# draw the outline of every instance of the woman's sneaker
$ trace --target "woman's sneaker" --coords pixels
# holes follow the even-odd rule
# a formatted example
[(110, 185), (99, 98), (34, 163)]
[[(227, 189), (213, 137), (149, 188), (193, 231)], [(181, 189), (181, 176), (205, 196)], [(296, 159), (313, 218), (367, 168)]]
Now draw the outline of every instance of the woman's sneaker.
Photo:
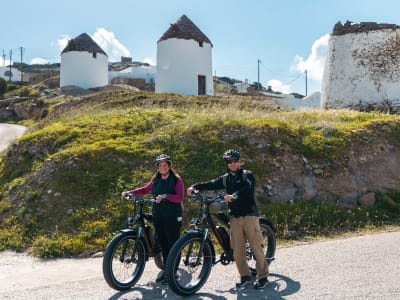
[(263, 289), (267, 286), (269, 282), (267, 278), (263, 278), (259, 279), (254, 285), (254, 288), (257, 289)]
[(251, 284), (252, 280), (250, 276), (241, 276), (240, 281), (241, 282), (236, 283), (236, 287), (244, 287), (250, 284)]

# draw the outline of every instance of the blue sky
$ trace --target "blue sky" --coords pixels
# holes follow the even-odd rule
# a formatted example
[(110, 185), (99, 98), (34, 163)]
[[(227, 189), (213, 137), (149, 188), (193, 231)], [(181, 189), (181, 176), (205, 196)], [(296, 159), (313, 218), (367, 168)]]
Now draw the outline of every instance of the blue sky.
[(121, 56), (131, 56), (134, 60), (156, 64), (156, 55), (157, 41), (173, 22), (185, 13), (209, 38), (213, 44), (213, 72), (218, 76), (226, 76), (240, 80), (258, 81), (258, 69), (261, 83), (265, 86), (271, 85), (275, 91), (305, 93), (306, 80), (305, 71), (307, 70), (307, 94), (320, 91), (327, 44), (335, 23), (339, 21), (390, 23), (400, 25), (400, 0), (254, 0), (239, 1), (213, 0), (115, 0), (111, 1), (99, 0), (21, 0), (19, 1), (3, 1), (0, 7), (0, 27), (2, 31), (0, 39), (0, 66), (9, 63), (10, 50), (12, 50), (12, 61), (21, 62), (21, 46), (23, 50), (22, 60), (26, 63), (51, 63), (60, 61), (60, 54), (67, 41), (85, 32), (93, 37), (98, 44), (107, 52), (110, 61), (119, 61)]

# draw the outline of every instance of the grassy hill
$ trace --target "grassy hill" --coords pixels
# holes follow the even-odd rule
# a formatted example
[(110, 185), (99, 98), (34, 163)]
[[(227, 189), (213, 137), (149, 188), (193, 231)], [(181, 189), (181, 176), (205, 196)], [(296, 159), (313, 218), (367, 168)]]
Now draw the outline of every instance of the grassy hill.
[[(226, 171), (220, 156), (226, 149), (235, 148), (242, 152), (246, 162), (245, 167), (254, 171), (258, 183), (257, 198), (263, 213), (278, 225), (278, 236), (283, 239), (291, 228), (301, 235), (327, 234), (339, 230), (351, 230), (396, 222), (387, 209), (397, 208), (400, 197), (395, 192), (377, 195), (383, 204), (365, 208), (357, 207), (345, 209), (319, 201), (297, 202), (293, 205), (272, 201), (265, 186), (274, 175), (275, 169), (270, 166), (275, 160), (287, 155), (303, 157), (320, 164), (335, 161), (330, 168), (340, 168), (343, 155), (358, 144), (364, 144), (359, 134), (360, 130), (368, 130), (370, 135), (389, 140), (391, 144), (398, 145), (400, 134), (400, 116), (377, 113), (363, 113), (351, 111), (278, 111), (267, 103), (246, 98), (185, 97), (172, 94), (155, 94), (127, 91), (108, 91), (77, 98), (58, 98), (45, 101), (50, 113), (42, 120), (30, 122), (30, 131), (5, 152), (0, 161), (0, 249), (29, 249), (39, 257), (77, 255), (88, 250), (92, 252), (102, 250), (115, 232), (125, 226), (128, 204), (119, 199), (120, 192), (146, 183), (155, 170), (153, 160), (159, 153), (167, 153), (173, 157), (175, 167), (184, 180), (186, 186), (199, 181), (213, 178)], [(191, 207), (189, 203), (186, 218), (190, 217)], [(391, 130), (382, 132), (384, 126), (390, 126)]]

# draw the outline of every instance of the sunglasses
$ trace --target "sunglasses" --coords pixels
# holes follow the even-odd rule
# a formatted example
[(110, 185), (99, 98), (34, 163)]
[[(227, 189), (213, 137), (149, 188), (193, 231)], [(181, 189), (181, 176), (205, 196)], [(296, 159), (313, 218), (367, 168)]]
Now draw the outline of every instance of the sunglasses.
[(227, 164), (236, 163), (240, 160), (230, 160), (226, 162)]

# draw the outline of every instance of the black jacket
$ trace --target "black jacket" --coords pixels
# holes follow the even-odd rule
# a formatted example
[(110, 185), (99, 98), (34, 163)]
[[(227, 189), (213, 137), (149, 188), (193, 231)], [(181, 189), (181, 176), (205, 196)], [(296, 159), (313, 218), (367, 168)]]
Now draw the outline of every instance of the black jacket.
[[(198, 183), (191, 186), (197, 190), (216, 190), (225, 189), (228, 194), (233, 195), (235, 199), (228, 203), (229, 211), (230, 216), (236, 217), (247, 216), (258, 216), (258, 208), (255, 202), (254, 195), (255, 179), (253, 173), (249, 171), (246, 171), (246, 176), (243, 176), (243, 170), (239, 169), (238, 173), (234, 176), (228, 172), (229, 173), (207, 182)], [(226, 181), (226, 187), (224, 187), (224, 176), (227, 176)]]

